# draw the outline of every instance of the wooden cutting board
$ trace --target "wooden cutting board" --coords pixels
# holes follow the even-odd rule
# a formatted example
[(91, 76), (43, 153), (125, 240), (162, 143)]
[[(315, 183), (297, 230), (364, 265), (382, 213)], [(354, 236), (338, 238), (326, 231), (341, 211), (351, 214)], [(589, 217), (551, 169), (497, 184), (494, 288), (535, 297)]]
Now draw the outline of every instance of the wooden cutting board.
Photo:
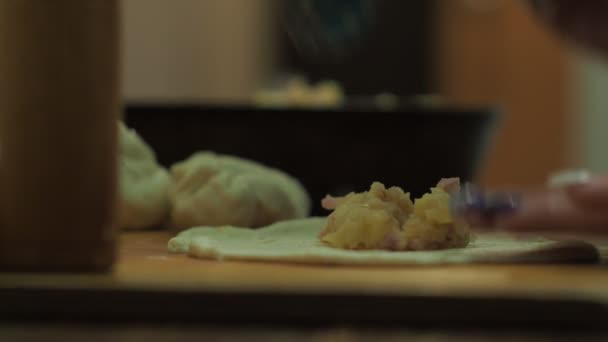
[[(238, 317), (250, 319), (262, 317), (312, 319), (346, 319), (354, 315), (362, 319), (401, 319), (418, 320), (439, 319), (436, 314), (448, 321), (491, 319), (560, 319), (554, 315), (582, 317), (579, 312), (596, 317), (608, 317), (608, 311), (601, 311), (608, 302), (608, 270), (602, 265), (467, 265), (408, 267), (348, 267), (207, 261), (167, 253), (166, 245), (171, 235), (165, 231), (122, 234), (118, 262), (112, 273), (102, 275), (80, 274), (32, 274), (0, 273), (0, 315), (25, 316), (46, 313), (54, 318), (59, 313), (94, 317), (111, 312), (112, 317), (152, 317), (179, 316), (234, 319)], [(403, 309), (403, 305), (433, 310), (435, 316)], [(462, 306), (468, 304), (472, 311), (463, 317)], [(365, 314), (368, 309), (382, 313), (371, 317)], [(514, 310), (519, 311), (518, 315), (509, 315)]]

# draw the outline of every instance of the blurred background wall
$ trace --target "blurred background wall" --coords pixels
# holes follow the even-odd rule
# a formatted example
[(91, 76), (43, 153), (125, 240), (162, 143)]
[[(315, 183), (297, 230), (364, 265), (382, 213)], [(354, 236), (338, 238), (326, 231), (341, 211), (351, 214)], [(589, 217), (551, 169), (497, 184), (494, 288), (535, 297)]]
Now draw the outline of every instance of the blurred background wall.
[(130, 102), (167, 102), (192, 101), (223, 102), (247, 100), (262, 81), (269, 77), (269, 70), (275, 63), (274, 58), (276, 29), (273, 1), (263, 0), (123, 0), (124, 60), (124, 94)]
[(580, 133), (574, 107), (573, 82), (576, 77), (571, 53), (563, 46), (559, 40), (533, 17), (523, 0), (442, 0), (437, 9), (437, 21), (436, 80), (440, 93), (456, 103), (471, 104), (490, 103), (500, 107), (504, 113), (502, 126), (485, 168), (481, 182), (496, 187), (532, 187), (543, 183), (549, 174), (559, 169), (577, 166), (581, 163), (579, 152), (574, 147)]
[[(382, 33), (369, 43), (366, 51), (336, 67), (314, 65), (298, 59), (285, 41), (277, 21), (277, 1), (266, 0), (124, 0), (125, 68), (124, 93), (128, 102), (204, 101), (209, 102), (247, 101), (256, 89), (284, 70), (297, 70), (314, 78), (335, 77), (355, 92), (392, 91), (404, 96), (420, 93), (437, 93), (456, 103), (467, 105), (492, 104), (506, 112), (502, 128), (482, 174), (481, 181), (490, 186), (531, 187), (543, 182), (549, 173), (562, 168), (585, 166), (601, 171), (608, 171), (608, 153), (604, 152), (603, 127), (608, 127), (608, 117), (603, 113), (608, 107), (608, 98), (601, 92), (608, 84), (608, 70), (604, 64), (565, 45), (534, 19), (521, 0), (381, 0), (386, 8)], [(352, 77), (357, 68), (364, 70)], [(373, 61), (361, 66), (370, 57)]]
[(576, 143), (576, 149), (580, 152), (582, 164), (596, 172), (608, 173), (608, 136), (606, 132), (608, 125), (608, 97), (606, 93), (608, 89), (608, 63), (589, 53), (579, 52), (574, 62), (576, 78), (576, 82), (573, 86), (573, 95), (576, 100), (574, 112), (578, 115), (580, 138)]

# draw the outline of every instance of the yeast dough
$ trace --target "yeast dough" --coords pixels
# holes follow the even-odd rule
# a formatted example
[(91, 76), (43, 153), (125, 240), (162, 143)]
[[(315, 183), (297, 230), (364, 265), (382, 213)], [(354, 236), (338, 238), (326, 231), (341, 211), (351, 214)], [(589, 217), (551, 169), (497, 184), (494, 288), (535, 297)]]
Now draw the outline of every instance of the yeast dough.
[(528, 240), (520, 240), (504, 236), (490, 235), (479, 236), (465, 248), (434, 251), (408, 251), (402, 252), (380, 251), (355, 251), (338, 249), (326, 246), (318, 240), (318, 235), (325, 225), (326, 218), (320, 217), (280, 222), (264, 228), (256, 230), (226, 226), (222, 227), (200, 227), (190, 229), (179, 234), (168, 242), (168, 248), (170, 253), (185, 253), (192, 257), (206, 259), (300, 263), (312, 264), (371, 265), (420, 265), (482, 263), (559, 263), (582, 262), (593, 263), (599, 261), (599, 253), (595, 247), (587, 243), (576, 241), (554, 241), (542, 239)]

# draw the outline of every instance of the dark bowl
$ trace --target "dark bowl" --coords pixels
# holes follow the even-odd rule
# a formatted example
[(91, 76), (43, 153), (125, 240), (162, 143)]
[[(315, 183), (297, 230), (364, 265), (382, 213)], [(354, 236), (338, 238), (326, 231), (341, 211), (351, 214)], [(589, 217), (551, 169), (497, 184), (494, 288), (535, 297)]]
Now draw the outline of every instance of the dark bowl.
[(495, 111), (488, 109), (455, 109), (406, 106), (390, 112), (373, 111), (373, 106), (348, 106), (337, 110), (265, 109), (242, 106), (152, 105), (128, 105), (125, 122), (134, 129), (155, 149), (160, 163), (168, 167), (200, 150), (208, 150), (255, 160), (285, 171), (299, 179), (313, 197), (313, 215), (328, 214), (320, 206), (320, 200), (327, 194), (342, 195), (351, 191), (367, 190), (373, 181), (379, 181), (388, 186), (400, 186), (417, 197), (424, 193), (442, 177), (459, 177), (465, 181), (474, 180), (481, 165), (486, 150), (492, 139), (498, 116)]

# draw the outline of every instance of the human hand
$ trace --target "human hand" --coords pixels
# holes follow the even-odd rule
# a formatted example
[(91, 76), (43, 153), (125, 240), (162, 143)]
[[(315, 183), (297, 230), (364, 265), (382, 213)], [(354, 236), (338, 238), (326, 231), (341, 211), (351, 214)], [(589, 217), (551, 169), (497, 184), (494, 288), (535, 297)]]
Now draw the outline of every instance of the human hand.
[(565, 235), (584, 235), (608, 237), (608, 176), (590, 176), (574, 183), (551, 187), (532, 193), (522, 194), (514, 201), (510, 202), (508, 209), (488, 215), (481, 211), (475, 209), (479, 208), (477, 199), (470, 200), (463, 208), (467, 208), (465, 217), (472, 225), (478, 229), (520, 234), (550, 235), (554, 234)]

